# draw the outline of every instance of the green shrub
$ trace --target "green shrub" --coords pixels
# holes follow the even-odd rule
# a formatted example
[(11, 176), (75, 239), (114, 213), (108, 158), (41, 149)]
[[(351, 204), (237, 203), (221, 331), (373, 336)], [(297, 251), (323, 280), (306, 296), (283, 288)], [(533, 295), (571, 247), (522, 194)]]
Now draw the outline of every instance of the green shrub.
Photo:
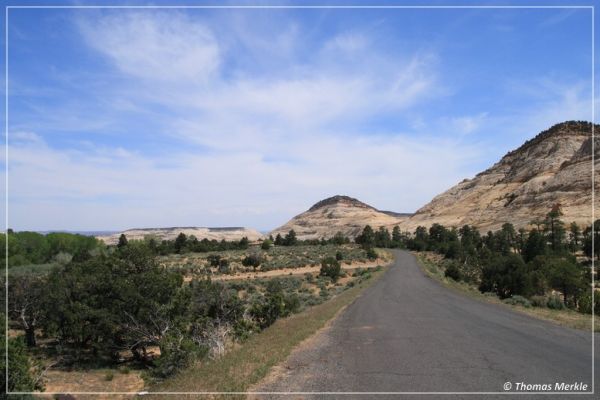
[(297, 294), (293, 293), (285, 297), (285, 301), (286, 313), (290, 313), (289, 314), (298, 312), (301, 306), (301, 302), (299, 297)]
[(109, 371), (105, 374), (104, 379), (106, 381), (112, 381), (114, 377), (114, 373), (111, 371)]
[(548, 300), (545, 296), (541, 296), (537, 295), (536, 296), (532, 296), (530, 299), (532, 306), (536, 307), (540, 307), (542, 308), (547, 307), (547, 304)]
[(337, 261), (342, 261), (344, 257), (343, 256), (342, 252), (341, 251), (337, 251), (335, 257)]
[[(17, 391), (21, 391), (28, 392), (36, 390), (43, 390), (43, 386), (38, 382), (36, 383), (32, 375), (32, 366), (27, 354), (25, 342), (22, 337), (17, 338), (10, 338), (8, 341), (8, 359), (9, 363), (8, 370), (9, 373), (7, 390), (12, 392)], [(6, 340), (3, 334), (0, 338), (0, 349), (2, 356), (0, 359), (0, 367), (2, 371), (2, 378), (5, 378), (4, 374), (6, 369), (5, 360)], [(3, 318), (5, 316), (0, 314)]]
[[(577, 305), (577, 310), (581, 313), (588, 314), (592, 314), (592, 295), (588, 292), (581, 296)], [(600, 293), (596, 293), (594, 297), (594, 310), (597, 314), (600, 310)]]
[(259, 328), (253, 320), (247, 319), (241, 319), (235, 323), (234, 328), (233, 326), (234, 334), (233, 332), (235, 338), (240, 341), (243, 341), (247, 339), (255, 332), (259, 331)]
[[(250, 308), (249, 313), (261, 329), (263, 329), (273, 324), (278, 318), (285, 317), (299, 310), (300, 306), (300, 300), (296, 294), (284, 294), (284, 285), (280, 279), (275, 279), (267, 281), (265, 295), (260, 298), (255, 299)], [(297, 280), (299, 284), (301, 282)]]
[(335, 283), (340, 276), (341, 272), (341, 266), (338, 260), (337, 260), (332, 257), (327, 257), (329, 258), (324, 259), (321, 264), (320, 275), (329, 277)]
[(514, 305), (520, 305), (524, 307), (529, 308), (532, 306), (531, 302), (527, 299), (521, 296), (517, 295), (516, 295), (509, 298), (504, 299), (503, 302), (507, 304)]
[(207, 257), (207, 261), (208, 261), (210, 266), (213, 267), (218, 267), (220, 263), (221, 257), (220, 255), (216, 254), (212, 254)]
[(260, 256), (255, 254), (251, 254), (242, 259), (242, 265), (246, 266), (246, 267), (250, 266), (251, 267), (255, 270), (261, 264), (262, 260)]
[(459, 269), (456, 264), (457, 263), (451, 263), (446, 269), (444, 274), (446, 278), (447, 277), (450, 278), (455, 281), (460, 281), (462, 277), (462, 275)]
[(549, 297), (547, 303), (547, 307), (551, 309), (560, 310), (562, 310), (566, 308), (566, 307), (562, 300), (559, 296), (555, 295)]
[(372, 261), (376, 260), (378, 257), (378, 255), (376, 251), (372, 248), (368, 248), (366, 251), (366, 258)]
[(223, 274), (227, 274), (231, 272), (229, 260), (223, 258), (219, 260), (218, 271)]
[(165, 336), (160, 342), (161, 355), (155, 362), (155, 368), (151, 369), (151, 374), (158, 378), (165, 378), (174, 374), (179, 370), (188, 366), (195, 356), (201, 353), (206, 354), (208, 350), (207, 348), (201, 348), (190, 339), (181, 335), (179, 332), (174, 332)]

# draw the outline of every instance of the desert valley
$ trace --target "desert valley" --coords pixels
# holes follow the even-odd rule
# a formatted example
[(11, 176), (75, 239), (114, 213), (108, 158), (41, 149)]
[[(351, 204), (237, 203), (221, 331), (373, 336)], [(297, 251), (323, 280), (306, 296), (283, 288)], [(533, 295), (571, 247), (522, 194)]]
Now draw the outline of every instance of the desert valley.
[(597, 398), (600, 379), (600, 274), (600, 223), (597, 173), (600, 169), (596, 52), (594, 1), (521, 4), (518, 0), (437, 2), (394, 0), (381, 2), (239, 2), (140, 0), (27, 2), (7, 0), (3, 20), (5, 69), (3, 180), (2, 284), (1, 399), (302, 399), (500, 399), (516, 394), (520, 399)]
[[(159, 239), (173, 240), (180, 233), (194, 236), (200, 240), (238, 240), (244, 237), (254, 241), (270, 236), (284, 235), (293, 229), (300, 240), (331, 239), (338, 231), (348, 238), (355, 238), (367, 224), (376, 229), (383, 226), (390, 231), (397, 226), (402, 231), (412, 232), (419, 226), (429, 227), (435, 223), (450, 227), (459, 228), (465, 225), (474, 226), (483, 233), (500, 229), (504, 223), (511, 223), (516, 229), (530, 227), (543, 220), (548, 212), (556, 205), (560, 205), (563, 220), (568, 223), (573, 222), (583, 227), (592, 223), (592, 148), (596, 159), (600, 159), (600, 140), (597, 136), (592, 147), (592, 128), (589, 122), (569, 121), (557, 124), (536, 135), (517, 149), (507, 154), (493, 166), (471, 178), (467, 178), (436, 197), (413, 213), (382, 211), (349, 196), (337, 195), (318, 202), (283, 225), (264, 235), (251, 228), (168, 228), (134, 229), (111, 235), (97, 237), (108, 244), (116, 244), (121, 233), (132, 239), (140, 239), (153, 234)], [(600, 205), (600, 200), (596, 197), (594, 206)], [(402, 211), (402, 205), (398, 205), (398, 210)]]

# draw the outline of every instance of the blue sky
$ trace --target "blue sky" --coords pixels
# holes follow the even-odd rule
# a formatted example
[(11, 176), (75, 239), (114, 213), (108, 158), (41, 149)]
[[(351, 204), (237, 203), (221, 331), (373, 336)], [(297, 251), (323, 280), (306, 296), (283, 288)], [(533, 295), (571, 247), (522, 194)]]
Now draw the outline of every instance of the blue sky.
[(572, 119), (591, 120), (591, 10), (585, 9), (136, 9), (10, 9), (9, 18), (9, 226), (18, 229), (57, 229), (92, 230), (160, 226), (249, 226), (264, 230), (276, 227), (322, 198), (336, 194), (349, 194), (379, 208), (403, 212), (415, 211), (440, 192), (488, 167), (508, 151), (555, 123)]

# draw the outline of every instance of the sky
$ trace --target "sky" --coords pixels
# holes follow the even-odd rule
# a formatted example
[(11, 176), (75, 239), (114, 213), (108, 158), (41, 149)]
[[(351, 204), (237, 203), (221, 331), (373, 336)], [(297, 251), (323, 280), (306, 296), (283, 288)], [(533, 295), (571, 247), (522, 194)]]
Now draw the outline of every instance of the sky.
[(202, 226), (246, 226), (265, 231), (277, 227), (323, 198), (338, 194), (349, 195), (383, 210), (414, 212), (438, 194), (496, 163), (503, 155), (550, 126), (566, 120), (592, 120), (592, 34), (590, 9), (129, 9), (12, 9), (8, 13), (8, 171), (2, 146), (2, 188), (8, 174), (8, 226), (16, 230), (119, 230), (136, 227)]

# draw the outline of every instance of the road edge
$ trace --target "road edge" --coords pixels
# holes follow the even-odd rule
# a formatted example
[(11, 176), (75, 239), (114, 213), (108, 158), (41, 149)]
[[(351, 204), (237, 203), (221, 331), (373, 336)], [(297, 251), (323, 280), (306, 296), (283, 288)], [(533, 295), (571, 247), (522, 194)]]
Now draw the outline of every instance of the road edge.
[[(498, 305), (508, 310), (539, 320), (549, 322), (558, 326), (565, 327), (591, 333), (593, 331), (591, 316), (589, 321), (584, 321), (585, 315), (572, 310), (565, 314), (565, 311), (539, 309), (533, 308), (527, 308), (517, 305), (506, 304), (497, 298), (486, 296), (472, 287), (465, 284), (452, 284), (439, 275), (435, 274), (426, 267), (422, 259), (423, 255), (418, 252), (409, 251), (415, 258), (418, 266), (424, 276), (436, 282), (445, 288), (449, 289), (461, 295), (483, 303)], [(570, 320), (557, 318), (561, 316), (560, 312), (565, 316), (577, 317), (579, 321), (576, 323)], [(596, 324), (595, 332), (600, 332), (600, 320), (596, 320)], [(543, 315), (539, 312), (535, 311), (545, 311), (547, 315)]]

